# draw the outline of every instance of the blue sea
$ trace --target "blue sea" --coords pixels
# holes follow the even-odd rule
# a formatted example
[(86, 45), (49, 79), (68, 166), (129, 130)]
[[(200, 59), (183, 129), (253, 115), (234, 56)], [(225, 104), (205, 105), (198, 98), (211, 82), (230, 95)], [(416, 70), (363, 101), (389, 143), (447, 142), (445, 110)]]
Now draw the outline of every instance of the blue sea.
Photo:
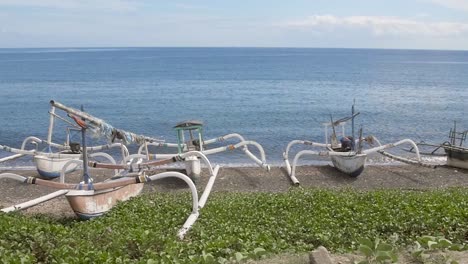
[[(187, 119), (199, 119), (205, 122), (205, 139), (236, 132), (263, 145), (269, 163), (281, 166), (283, 150), (293, 138), (324, 142), (322, 123), (330, 120), (330, 114), (335, 119), (350, 115), (352, 102), (360, 113), (356, 120), (356, 128), (363, 127), (364, 135), (374, 135), (384, 143), (390, 143), (405, 138), (421, 141), (439, 143), (446, 141), (450, 128), (456, 120), (460, 128), (468, 129), (468, 51), (390, 50), (365, 49), (244, 48), (61, 48), (57, 49), (0, 49), (0, 144), (18, 148), (27, 136), (35, 136), (45, 139), (47, 135), (49, 103), (51, 99), (78, 109), (82, 104), (86, 111), (119, 128), (154, 137), (161, 137), (170, 142), (175, 142), (174, 124)], [(213, 162), (234, 166), (254, 165), (239, 151), (209, 157)], [(64, 142), (64, 125), (57, 121), (54, 142)], [(23, 158), (0, 166), (33, 166), (31, 159)], [(0, 157), (8, 156), (6, 152), (0, 152)]]

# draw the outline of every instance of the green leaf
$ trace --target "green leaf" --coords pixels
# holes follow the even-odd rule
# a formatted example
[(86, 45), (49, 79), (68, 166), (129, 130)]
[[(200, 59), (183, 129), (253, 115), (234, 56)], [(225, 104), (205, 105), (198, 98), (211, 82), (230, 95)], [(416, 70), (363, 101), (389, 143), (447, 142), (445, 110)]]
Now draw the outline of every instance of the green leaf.
[(391, 258), (392, 262), (398, 262), (398, 256), (397, 254), (393, 252), (389, 252), (389, 254)]
[(260, 252), (265, 252), (266, 250), (262, 248), (256, 248), (254, 249), (254, 253), (256, 253), (256, 254)]
[(374, 243), (370, 240), (366, 238), (361, 238), (360, 240), (359, 238), (359, 243), (362, 245), (364, 245), (372, 249), (374, 248)]
[(389, 244), (385, 243), (381, 243), (377, 246), (377, 250), (380, 251), (392, 251), (393, 249), (393, 247)]
[(419, 257), (423, 252), (423, 250), (415, 250), (417, 251), (414, 251), (410, 254), (414, 257)]
[(244, 255), (243, 257), (242, 253), (238, 252), (235, 253), (235, 258), (237, 262), (239, 262), (244, 259)]
[(428, 241), (427, 244), (429, 249), (434, 249), (438, 248), (438, 243), (434, 241)]
[(388, 253), (389, 252), (382, 251), (378, 251), (380, 252), (377, 252), (376, 256), (376, 260), (379, 261), (383, 262), (383, 261), (387, 260), (391, 260), (392, 259)]
[(458, 244), (453, 244), (449, 247), (448, 248), (449, 250), (458, 251), (463, 251), (464, 249), (464, 248), (462, 245)]
[(365, 245), (360, 245), (358, 250), (362, 253), (367, 257), (369, 257), (373, 255), (373, 250), (367, 246)]
[(422, 248), (421, 244), (417, 241), (416, 240), (414, 249), (417, 251), (421, 250)]
[(431, 241), (435, 241), (436, 239), (435, 237), (431, 236), (422, 236), (422, 238), (421, 236), (418, 240), (422, 243), (420, 244), (427, 245), (428, 242)]
[(267, 254), (266, 250), (262, 248), (255, 248), (254, 250), (254, 254), (258, 257), (260, 257)]
[(449, 248), (452, 244), (452, 242), (444, 238), (441, 239), (440, 238), (438, 242), (440, 246), (440, 248)]
[(219, 256), (217, 260), (218, 264), (223, 264), (228, 262), (228, 260), (224, 258), (220, 257)]

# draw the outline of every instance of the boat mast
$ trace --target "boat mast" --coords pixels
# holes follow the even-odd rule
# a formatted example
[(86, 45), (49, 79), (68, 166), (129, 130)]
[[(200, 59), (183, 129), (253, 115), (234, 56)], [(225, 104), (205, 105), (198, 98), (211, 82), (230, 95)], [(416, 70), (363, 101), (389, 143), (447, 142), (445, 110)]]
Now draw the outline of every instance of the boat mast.
[(51, 142), (52, 144), (52, 137), (54, 125), (55, 106), (51, 106), (51, 109), (49, 113), (50, 114), (49, 121), (48, 135), (47, 139), (47, 143), (49, 146), (50, 147)]
[(332, 135), (330, 141), (332, 148), (334, 148), (338, 147), (338, 143), (337, 139), (336, 134), (334, 123), (332, 115), (330, 113), (330, 124), (332, 128)]
[[(81, 127), (82, 141), (82, 150), (83, 170), (83, 179), (85, 184), (89, 184), (90, 180), (90, 178), (88, 172), (88, 159), (87, 155), (86, 138), (86, 127)], [(84, 111), (83, 105), (81, 105), (81, 111)], [(83, 121), (85, 121), (85, 118), (82, 118)]]
[(353, 101), (352, 110), (352, 138), (351, 147), (354, 152), (355, 148), (355, 138), (354, 123), (354, 119), (355, 115), (354, 117), (355, 110), (354, 106), (355, 104), (355, 100)]
[(454, 127), (452, 135), (452, 145), (456, 146), (454, 145), (456, 145), (456, 121), (454, 121)]

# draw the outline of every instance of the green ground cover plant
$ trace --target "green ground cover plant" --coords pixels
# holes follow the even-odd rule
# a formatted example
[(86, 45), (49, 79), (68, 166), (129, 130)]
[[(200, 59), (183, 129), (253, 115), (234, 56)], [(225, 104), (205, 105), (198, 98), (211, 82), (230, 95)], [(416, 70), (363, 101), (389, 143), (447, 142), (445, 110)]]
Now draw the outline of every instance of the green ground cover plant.
[(223, 263), (262, 258), (267, 255), (289, 252), (306, 252), (322, 245), (334, 252), (357, 251), (364, 238), (374, 242), (377, 237), (383, 242), (394, 236), (398, 236), (397, 246), (406, 247), (414, 244), (417, 239), (425, 235), (439, 236), (463, 246), (468, 239), (468, 189), (456, 189), (425, 191), (407, 191), (387, 190), (367, 191), (345, 190), (293, 189), (285, 193), (213, 193), (195, 225), (183, 241), (177, 240), (176, 234), (191, 210), (191, 201), (188, 193), (169, 194), (165, 193), (146, 194), (120, 204), (104, 216), (90, 221), (80, 221), (72, 219), (55, 219), (44, 216), (29, 217), (18, 214), (0, 214), (0, 255), (3, 262), (10, 263), (174, 263)]
[(392, 245), (381, 241), (378, 237), (374, 242), (366, 238), (363, 238), (358, 240), (360, 244), (358, 250), (361, 253), (365, 256), (365, 260), (355, 263), (360, 264), (383, 263), (397, 263), (398, 259), (397, 253)]
[(451, 241), (443, 237), (426, 236), (422, 236), (415, 241), (415, 244), (411, 250), (411, 254), (415, 260), (419, 263), (435, 263), (443, 263), (458, 264), (458, 262), (454, 260), (447, 254), (447, 250), (458, 251), (468, 250), (468, 245), (464, 244), (458, 244)]

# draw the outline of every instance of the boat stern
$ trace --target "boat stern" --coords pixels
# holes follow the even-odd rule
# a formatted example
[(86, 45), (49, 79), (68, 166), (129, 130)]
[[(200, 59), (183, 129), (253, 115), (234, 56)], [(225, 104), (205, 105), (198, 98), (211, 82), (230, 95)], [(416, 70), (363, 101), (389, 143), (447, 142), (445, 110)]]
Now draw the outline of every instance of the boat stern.
[(444, 149), (447, 155), (447, 165), (453, 167), (461, 168), (464, 169), (468, 169), (468, 149), (466, 148), (462, 148), (444, 147)]
[(356, 177), (360, 175), (363, 171), (364, 169), (367, 156), (366, 154), (355, 154), (357, 155), (347, 156), (330, 156), (330, 157), (335, 168), (336, 168), (340, 171), (352, 177)]
[(143, 183), (137, 183), (135, 184), (131, 184), (121, 187), (98, 191), (92, 190), (72, 190), (67, 193), (66, 197), (71, 207), (77, 216), (82, 219), (89, 219), (100, 216), (108, 211), (120, 201), (125, 201), (140, 194), (144, 185)]

